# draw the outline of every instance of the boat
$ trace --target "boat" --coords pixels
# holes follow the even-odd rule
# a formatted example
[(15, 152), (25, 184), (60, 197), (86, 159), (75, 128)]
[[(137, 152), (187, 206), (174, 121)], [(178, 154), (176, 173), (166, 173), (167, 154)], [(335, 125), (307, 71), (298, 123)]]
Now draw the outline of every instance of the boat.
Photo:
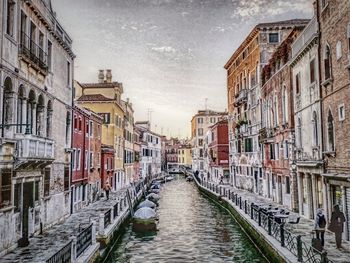
[(140, 208), (144, 207), (148, 207), (153, 209), (156, 208), (156, 204), (153, 202), (147, 199), (145, 200), (139, 204), (137, 208), (139, 209)]
[(157, 194), (155, 193), (151, 193), (145, 197), (147, 198), (147, 199), (155, 203), (159, 203), (158, 202), (160, 198), (161, 197)]
[(133, 219), (133, 231), (138, 232), (142, 232), (155, 231), (156, 229), (156, 221), (157, 217), (156, 212), (152, 208), (146, 207), (142, 207), (137, 210), (134, 214)]
[(174, 179), (174, 176), (168, 175), (170, 176), (166, 176), (165, 179), (166, 182), (171, 181), (175, 180)]

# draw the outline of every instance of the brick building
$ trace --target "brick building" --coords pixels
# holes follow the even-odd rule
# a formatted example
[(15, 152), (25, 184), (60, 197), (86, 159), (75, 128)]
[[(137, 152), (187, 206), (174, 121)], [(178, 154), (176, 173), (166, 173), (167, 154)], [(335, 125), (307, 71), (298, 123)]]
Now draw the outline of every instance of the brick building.
[[(294, 134), (294, 118), (293, 95), (293, 87), (291, 79), (291, 71), (290, 60), (292, 56), (292, 52), (291, 45), (300, 33), (303, 27), (295, 27), (272, 55), (268, 64), (262, 69), (262, 84), (261, 95), (263, 111), (262, 114), (262, 128), (260, 131), (260, 141), (263, 145), (263, 170), (265, 171), (267, 196), (274, 201), (295, 209), (298, 205), (296, 198), (298, 196), (297, 189), (297, 181), (296, 174), (291, 172), (290, 161), (292, 160), (291, 145)], [(255, 192), (262, 194), (263, 188), (258, 178), (254, 178), (254, 186)], [(251, 147), (249, 144), (245, 147)]]
[(208, 150), (207, 154), (209, 161), (209, 167), (207, 175), (207, 181), (213, 181), (219, 183), (223, 178), (224, 182), (229, 182), (229, 151), (228, 128), (228, 120), (222, 120), (211, 126), (208, 135)]
[(102, 144), (101, 147), (101, 187), (103, 190), (107, 182), (111, 185), (113, 177), (114, 171), (114, 163), (115, 151), (113, 147), (113, 146)]
[(322, 100), (322, 109), (323, 151), (325, 166), (325, 171), (323, 175), (326, 183), (326, 199), (325, 197), (327, 215), (330, 215), (333, 205), (338, 204), (343, 212), (347, 215), (347, 223), (344, 233), (344, 238), (350, 239), (350, 160), (350, 139), (349, 135), (350, 125), (350, 119), (348, 115), (348, 111), (350, 95), (350, 77), (349, 72), (350, 66), (350, 26), (349, 22), (350, 6), (350, 1), (330, 0), (317, 0), (317, 19), (319, 23), (320, 32), (320, 44), (319, 48), (320, 62), (320, 79), (321, 85), (320, 89)]
[(268, 62), (272, 54), (279, 45), (290, 33), (297, 26), (306, 25), (309, 20), (292, 20), (269, 23), (258, 24), (250, 33), (230, 58), (224, 67), (227, 71), (227, 86), (229, 121), (230, 155), (230, 182), (237, 187), (268, 196), (267, 178), (262, 169), (262, 146), (259, 141), (259, 133), (262, 121), (261, 118), (262, 113), (261, 94), (261, 70)]

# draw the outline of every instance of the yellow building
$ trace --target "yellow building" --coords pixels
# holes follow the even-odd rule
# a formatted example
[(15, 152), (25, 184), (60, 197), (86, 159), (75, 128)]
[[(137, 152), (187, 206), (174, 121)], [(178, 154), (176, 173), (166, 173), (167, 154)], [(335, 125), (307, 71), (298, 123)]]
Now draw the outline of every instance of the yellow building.
[(192, 146), (189, 144), (185, 145), (184, 143), (183, 145), (179, 145), (178, 150), (178, 163), (179, 165), (188, 166), (188, 167), (192, 166)]
[(127, 184), (125, 176), (123, 159), (124, 155), (124, 120), (124, 111), (121, 98), (123, 91), (122, 83), (112, 82), (112, 75), (111, 70), (107, 70), (105, 75), (103, 70), (100, 70), (98, 77), (98, 83), (80, 83), (75, 80), (75, 94), (76, 104), (89, 109), (97, 113), (103, 117), (102, 136), (102, 143), (108, 145), (113, 145), (115, 152), (114, 175), (112, 179), (111, 185), (113, 189), (119, 189), (123, 187)]

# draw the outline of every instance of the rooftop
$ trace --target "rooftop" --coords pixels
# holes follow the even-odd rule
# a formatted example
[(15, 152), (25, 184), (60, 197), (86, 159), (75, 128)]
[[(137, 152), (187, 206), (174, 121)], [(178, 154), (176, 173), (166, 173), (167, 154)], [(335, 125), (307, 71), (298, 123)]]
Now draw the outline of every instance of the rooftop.
[(90, 94), (88, 95), (82, 95), (79, 99), (78, 97), (77, 101), (115, 101), (112, 99), (108, 98), (101, 94)]

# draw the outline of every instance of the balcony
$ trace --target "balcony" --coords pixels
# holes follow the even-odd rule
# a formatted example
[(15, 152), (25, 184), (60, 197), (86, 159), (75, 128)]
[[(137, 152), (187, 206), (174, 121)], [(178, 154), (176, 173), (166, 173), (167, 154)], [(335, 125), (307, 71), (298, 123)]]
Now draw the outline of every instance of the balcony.
[(29, 134), (15, 134), (15, 138), (17, 141), (17, 151), (15, 159), (15, 165), (16, 169), (21, 169), (29, 167), (29, 166), (39, 168), (44, 167), (49, 164), (54, 160), (54, 142), (53, 140)]
[(48, 58), (47, 53), (28, 36), (23, 32), (21, 32), (21, 35), (19, 49), (19, 56), (33, 67), (40, 71), (45, 75), (47, 74), (48, 70)]
[(274, 130), (271, 128), (267, 128), (265, 127), (259, 130), (259, 134), (260, 138), (259, 141), (263, 143), (268, 143), (270, 138), (271, 139), (274, 135)]
[(248, 94), (248, 90), (247, 89), (243, 89), (241, 90), (240, 90), (235, 100), (234, 106), (238, 106), (247, 101)]
[(315, 16), (309, 23), (301, 34), (295, 41), (292, 45), (292, 56), (293, 60), (301, 54), (305, 48), (309, 45), (317, 38), (318, 34), (318, 24)]

